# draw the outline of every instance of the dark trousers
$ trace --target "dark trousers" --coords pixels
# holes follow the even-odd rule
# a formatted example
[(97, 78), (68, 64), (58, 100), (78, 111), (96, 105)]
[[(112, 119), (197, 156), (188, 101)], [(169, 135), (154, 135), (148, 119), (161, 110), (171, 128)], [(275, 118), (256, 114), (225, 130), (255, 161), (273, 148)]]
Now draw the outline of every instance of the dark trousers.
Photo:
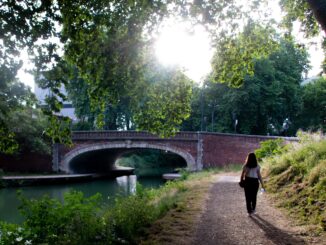
[(255, 178), (245, 177), (245, 184), (244, 188), (246, 201), (246, 205), (248, 213), (252, 213), (256, 208), (257, 196), (259, 186), (259, 182), (257, 178)]

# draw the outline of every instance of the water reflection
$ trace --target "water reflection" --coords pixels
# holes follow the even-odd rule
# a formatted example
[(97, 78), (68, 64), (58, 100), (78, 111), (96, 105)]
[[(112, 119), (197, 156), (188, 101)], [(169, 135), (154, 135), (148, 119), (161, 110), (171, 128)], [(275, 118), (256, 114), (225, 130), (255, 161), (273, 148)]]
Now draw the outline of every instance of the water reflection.
[(128, 194), (132, 194), (135, 193), (136, 189), (137, 176), (136, 175), (132, 175), (130, 176), (123, 176), (116, 178), (116, 180), (119, 186), (124, 189), (124, 193)]
[[(73, 190), (82, 191), (87, 198), (99, 192), (102, 195), (104, 203), (108, 205), (112, 204), (116, 195), (127, 195), (135, 193), (136, 188), (137, 178), (136, 174), (131, 176), (124, 176), (114, 179), (104, 179), (95, 181), (80, 183), (76, 183), (57, 185), (23, 187), (17, 188), (8, 188), (0, 189), (0, 220), (2, 220), (14, 223), (18, 223), (22, 221), (22, 216), (19, 214), (18, 209), (20, 203), (17, 197), (17, 190), (22, 190), (24, 197), (37, 199), (44, 195), (46, 195), (63, 201), (64, 193), (66, 193)], [(145, 187), (156, 188), (163, 184), (163, 180), (160, 178), (139, 178), (137, 181)]]

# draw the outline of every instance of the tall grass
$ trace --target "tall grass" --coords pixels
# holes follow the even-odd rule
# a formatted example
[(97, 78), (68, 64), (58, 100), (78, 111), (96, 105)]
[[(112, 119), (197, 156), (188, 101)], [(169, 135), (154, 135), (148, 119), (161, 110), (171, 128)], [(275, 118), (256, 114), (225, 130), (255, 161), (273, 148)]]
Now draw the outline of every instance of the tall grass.
[(319, 135), (300, 133), (299, 141), (289, 144), (286, 150), (280, 152), (280, 153), (263, 159), (263, 172), (267, 179), (267, 186), (268, 190), (276, 194), (280, 201), (281, 205), (289, 209), (291, 213), (297, 216), (299, 220), (305, 223), (316, 225), (320, 231), (326, 231), (326, 140)]

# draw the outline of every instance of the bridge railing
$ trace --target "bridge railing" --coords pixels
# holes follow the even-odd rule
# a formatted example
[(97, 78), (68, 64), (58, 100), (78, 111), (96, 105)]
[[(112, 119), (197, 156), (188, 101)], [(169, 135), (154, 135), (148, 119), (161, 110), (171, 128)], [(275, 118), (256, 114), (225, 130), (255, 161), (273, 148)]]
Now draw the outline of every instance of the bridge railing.
[[(72, 139), (75, 140), (99, 140), (104, 139), (102, 140), (109, 139), (150, 139), (163, 140), (163, 139), (153, 134), (147, 132), (137, 131), (73, 131), (72, 134)], [(198, 138), (198, 133), (196, 132), (181, 132), (177, 134), (173, 137), (167, 139), (174, 140), (197, 140)]]

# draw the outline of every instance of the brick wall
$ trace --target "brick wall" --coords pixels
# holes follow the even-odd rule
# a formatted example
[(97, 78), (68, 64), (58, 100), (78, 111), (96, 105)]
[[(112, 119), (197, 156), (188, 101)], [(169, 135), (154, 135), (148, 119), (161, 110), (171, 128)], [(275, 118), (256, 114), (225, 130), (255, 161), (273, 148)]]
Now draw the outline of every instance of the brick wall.
[(260, 142), (273, 138), (271, 137), (257, 136), (243, 135), (221, 134), (215, 134), (203, 133), (202, 137), (203, 141), (203, 152), (204, 152), (202, 161), (203, 163), (203, 168), (213, 167), (216, 166), (221, 166), (234, 163), (244, 163), (245, 160), (248, 153), (253, 151), (260, 147)]
[(2, 169), (6, 172), (40, 172), (38, 173), (47, 172), (51, 172), (52, 170), (52, 156), (50, 155), (43, 155), (35, 153), (29, 153), (31, 152), (27, 153), (23, 153), (18, 156), (16, 156), (0, 155), (0, 169)]

